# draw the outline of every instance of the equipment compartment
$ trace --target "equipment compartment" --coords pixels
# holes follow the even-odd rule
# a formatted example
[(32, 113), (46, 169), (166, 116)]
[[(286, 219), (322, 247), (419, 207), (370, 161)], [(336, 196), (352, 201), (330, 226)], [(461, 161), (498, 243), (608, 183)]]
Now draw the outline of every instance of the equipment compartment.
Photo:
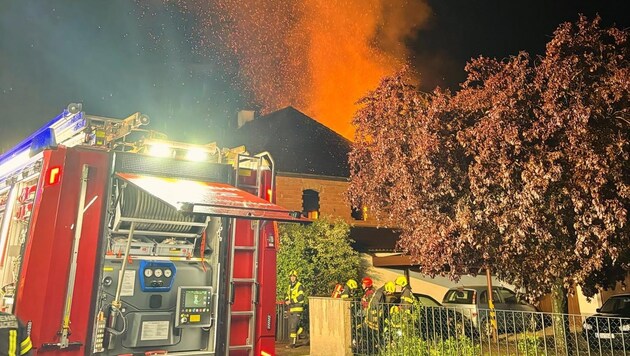
[(192, 257), (194, 253), (194, 244), (186, 240), (180, 239), (171, 238), (167, 238), (162, 241), (156, 244), (155, 255), (158, 256), (188, 257)]
[[(129, 251), (130, 255), (144, 256), (155, 255), (155, 248), (156, 242), (144, 236), (134, 236), (132, 239)], [(110, 238), (110, 249), (114, 255), (124, 255), (127, 242), (127, 236), (119, 236)]]

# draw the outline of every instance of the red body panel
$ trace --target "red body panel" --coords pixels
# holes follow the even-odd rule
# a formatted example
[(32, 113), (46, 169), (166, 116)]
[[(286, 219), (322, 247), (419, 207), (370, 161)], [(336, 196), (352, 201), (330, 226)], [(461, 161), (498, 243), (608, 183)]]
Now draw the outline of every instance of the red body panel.
[[(101, 265), (104, 221), (107, 197), (110, 180), (111, 154), (97, 149), (77, 147), (69, 148), (60, 147), (53, 150), (45, 150), (41, 172), (48, 172), (51, 167), (61, 167), (60, 182), (51, 185), (45, 184), (47, 177), (43, 173), (39, 181), (22, 262), (15, 304), (15, 314), (25, 322), (31, 322), (31, 336), (36, 353), (63, 355), (79, 355), (90, 354), (91, 339), (89, 339), (98, 310), (94, 310), (96, 292), (95, 287), (95, 278)], [(235, 345), (254, 344), (255, 354), (260, 355), (262, 351), (274, 356), (275, 315), (277, 223), (271, 221), (235, 219), (235, 246), (255, 246), (255, 238), (259, 238), (258, 265), (258, 292), (256, 309), (255, 340), (248, 341), (250, 334), (248, 316), (232, 316), (229, 344)], [(85, 201), (86, 206), (83, 219), (70, 317), (70, 342), (77, 345), (63, 350), (56, 347), (42, 347), (47, 344), (54, 345), (60, 342), (60, 332), (62, 327), (75, 232), (77, 222), (83, 165), (90, 166)], [(232, 279), (253, 279), (254, 252), (246, 249), (236, 249), (234, 256), (227, 256), (235, 262)], [(252, 287), (247, 283), (235, 283), (232, 312), (251, 311)], [(272, 173), (265, 170), (262, 177), (262, 186), (258, 193), (260, 197), (267, 198), (272, 186)], [(251, 177), (244, 177), (243, 183), (251, 186), (256, 184)], [(263, 204), (263, 199), (248, 199)], [(233, 351), (231, 355), (238, 355), (240, 351)]]
[[(255, 355), (261, 355), (261, 350), (271, 355), (275, 355), (276, 308), (276, 280), (277, 276), (276, 267), (278, 232), (277, 223), (273, 222), (266, 222), (263, 227), (259, 264), (266, 267), (259, 269), (259, 275), (260, 291), (257, 315), (258, 320), (256, 334), (259, 339), (256, 346)], [(271, 245), (269, 236), (273, 236), (273, 247)]]
[[(95, 268), (101, 233), (104, 200), (108, 176), (109, 156), (106, 152), (61, 148), (45, 151), (42, 172), (47, 172), (49, 167), (60, 166), (62, 174), (60, 182), (54, 185), (44, 185), (45, 177), (40, 180), (39, 187), (40, 191), (34, 205), (33, 214), (22, 267), (16, 302), (16, 313), (21, 319), (32, 323), (31, 337), (38, 354), (42, 352), (67, 355), (83, 354), (88, 332), (91, 328), (92, 317), (91, 313)], [(54, 348), (46, 350), (41, 347), (46, 343), (59, 343), (59, 333), (62, 324), (68, 277), (70, 269), (73, 243), (81, 185), (81, 174), (83, 163), (90, 166), (86, 198), (86, 205), (95, 197), (94, 201), (85, 211), (78, 256), (76, 276), (70, 318), (71, 334), (69, 342), (78, 341), (84, 346), (59, 351)]]

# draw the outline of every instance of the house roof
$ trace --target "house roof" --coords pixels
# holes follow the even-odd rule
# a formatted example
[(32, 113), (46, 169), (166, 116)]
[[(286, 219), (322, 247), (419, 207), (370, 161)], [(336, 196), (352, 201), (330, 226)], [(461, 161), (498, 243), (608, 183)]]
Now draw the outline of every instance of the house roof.
[(351, 148), (350, 141), (291, 106), (257, 118), (247, 123), (237, 130), (234, 137), (234, 145), (245, 145), (248, 151), (254, 153), (268, 151), (274, 159), (277, 172), (340, 177), (349, 177), (348, 154)]

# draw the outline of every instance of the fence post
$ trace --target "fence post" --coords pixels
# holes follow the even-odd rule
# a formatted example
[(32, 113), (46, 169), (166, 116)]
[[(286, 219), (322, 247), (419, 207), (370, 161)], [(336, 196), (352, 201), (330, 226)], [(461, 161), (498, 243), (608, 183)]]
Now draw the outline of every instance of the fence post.
[(310, 356), (347, 355), (352, 355), (351, 342), (351, 302), (336, 298), (320, 297), (309, 297), (309, 310)]

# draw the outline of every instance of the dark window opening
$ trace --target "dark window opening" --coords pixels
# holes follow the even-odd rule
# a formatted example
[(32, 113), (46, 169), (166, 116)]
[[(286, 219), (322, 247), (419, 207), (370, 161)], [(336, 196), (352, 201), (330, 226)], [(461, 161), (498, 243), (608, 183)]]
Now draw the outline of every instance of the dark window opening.
[(351, 216), (354, 220), (359, 220), (363, 221), (367, 220), (367, 214), (368, 210), (367, 206), (363, 206), (357, 207), (352, 207)]
[(305, 189), (307, 190), (303, 190), (302, 200), (303, 214), (306, 217), (312, 219), (317, 219), (319, 216), (320, 202), (319, 193), (315, 190), (309, 189)]

